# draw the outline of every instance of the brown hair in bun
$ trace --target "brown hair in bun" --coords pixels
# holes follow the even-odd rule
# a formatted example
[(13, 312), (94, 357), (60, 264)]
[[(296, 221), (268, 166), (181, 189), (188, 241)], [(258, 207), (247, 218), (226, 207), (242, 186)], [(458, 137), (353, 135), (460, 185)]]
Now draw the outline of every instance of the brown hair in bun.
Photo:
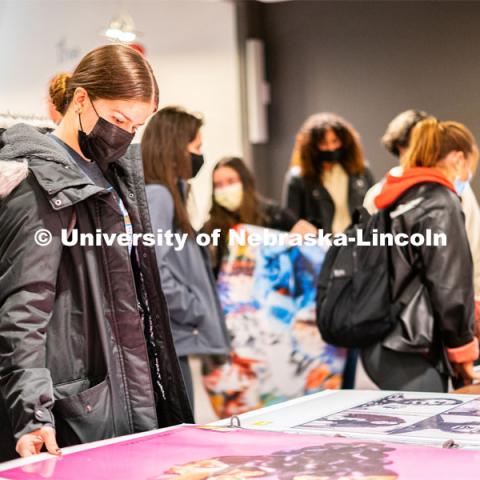
[(56, 110), (63, 116), (67, 109), (68, 105), (66, 101), (66, 95), (68, 83), (71, 77), (71, 73), (63, 72), (56, 75), (50, 80), (49, 87), (49, 95), (51, 103), (54, 105)]
[(132, 100), (146, 102), (154, 102), (156, 108), (158, 106), (159, 96), (158, 86), (151, 67), (147, 60), (139, 52), (128, 46), (120, 44), (110, 44), (96, 48), (85, 55), (73, 72), (70, 78), (62, 77), (65, 84), (65, 94), (63, 89), (59, 89), (59, 106), (66, 112), (75, 92), (76, 88), (82, 87), (87, 91), (91, 100), (99, 99), (114, 100)]

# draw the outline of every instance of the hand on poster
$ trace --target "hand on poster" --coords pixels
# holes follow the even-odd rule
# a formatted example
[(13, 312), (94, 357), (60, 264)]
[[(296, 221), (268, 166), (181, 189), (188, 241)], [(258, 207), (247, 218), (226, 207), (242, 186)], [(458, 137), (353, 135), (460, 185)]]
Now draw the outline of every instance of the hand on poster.
[(265, 432), (257, 432), (241, 429), (208, 430), (187, 426), (149, 433), (108, 444), (96, 445), (74, 452), (66, 451), (60, 462), (57, 457), (0, 468), (0, 477), (11, 480), (41, 480), (45, 478), (76, 480), (208, 480), (250, 480), (254, 478), (268, 480), (422, 480), (429, 478), (440, 480), (460, 479), (465, 480), (477, 480), (480, 461), (477, 452), (454, 450), (449, 451), (415, 446), (398, 445), (377, 441)]
[(464, 381), (465, 385), (471, 385), (475, 381), (480, 383), (480, 372), (476, 372), (474, 368), (474, 362), (466, 362), (462, 363), (455, 364), (455, 369), (457, 373)]
[(61, 452), (56, 441), (55, 430), (50, 426), (46, 426), (31, 432), (20, 437), (17, 443), (16, 448), (17, 453), (22, 457), (26, 457), (38, 454), (40, 453), (44, 445), (48, 452), (54, 455), (61, 455)]

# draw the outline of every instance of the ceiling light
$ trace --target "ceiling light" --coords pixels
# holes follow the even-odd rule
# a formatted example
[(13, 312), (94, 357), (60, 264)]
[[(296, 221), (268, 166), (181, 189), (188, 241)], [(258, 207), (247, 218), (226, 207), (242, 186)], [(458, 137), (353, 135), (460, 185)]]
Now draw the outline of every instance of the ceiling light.
[(106, 37), (114, 41), (125, 43), (130, 43), (134, 41), (140, 33), (135, 30), (135, 25), (133, 20), (131, 16), (126, 12), (122, 12), (121, 14), (113, 18), (109, 24), (107, 28), (103, 33)]

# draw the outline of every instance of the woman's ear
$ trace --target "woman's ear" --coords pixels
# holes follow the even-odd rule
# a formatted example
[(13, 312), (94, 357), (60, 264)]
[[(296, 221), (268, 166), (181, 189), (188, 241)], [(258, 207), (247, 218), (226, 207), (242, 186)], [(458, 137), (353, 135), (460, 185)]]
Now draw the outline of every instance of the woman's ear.
[(88, 100), (88, 94), (86, 90), (82, 87), (77, 87), (73, 95), (72, 104), (74, 108), (75, 113), (79, 114), (84, 109), (85, 105)]

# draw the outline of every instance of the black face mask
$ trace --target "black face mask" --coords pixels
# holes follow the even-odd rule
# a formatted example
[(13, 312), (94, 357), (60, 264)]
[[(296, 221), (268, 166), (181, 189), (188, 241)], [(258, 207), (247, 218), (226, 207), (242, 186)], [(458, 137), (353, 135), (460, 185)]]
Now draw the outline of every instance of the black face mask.
[(345, 153), (345, 148), (341, 147), (335, 150), (327, 150), (325, 151), (321, 150), (317, 150), (315, 157), (316, 162), (321, 163), (326, 162), (324, 163), (329, 163), (338, 162), (343, 157)]
[(85, 157), (98, 163), (104, 166), (119, 159), (126, 152), (134, 137), (134, 133), (130, 133), (100, 117), (92, 103), (92, 105), (98, 117), (96, 124), (90, 133), (86, 134), (83, 129), (79, 113), (79, 120), (81, 129), (78, 133), (78, 138), (80, 149)]
[(202, 155), (197, 154), (193, 153), (190, 153), (191, 157), (192, 169), (192, 178), (196, 176), (198, 174), (204, 163), (204, 156)]

